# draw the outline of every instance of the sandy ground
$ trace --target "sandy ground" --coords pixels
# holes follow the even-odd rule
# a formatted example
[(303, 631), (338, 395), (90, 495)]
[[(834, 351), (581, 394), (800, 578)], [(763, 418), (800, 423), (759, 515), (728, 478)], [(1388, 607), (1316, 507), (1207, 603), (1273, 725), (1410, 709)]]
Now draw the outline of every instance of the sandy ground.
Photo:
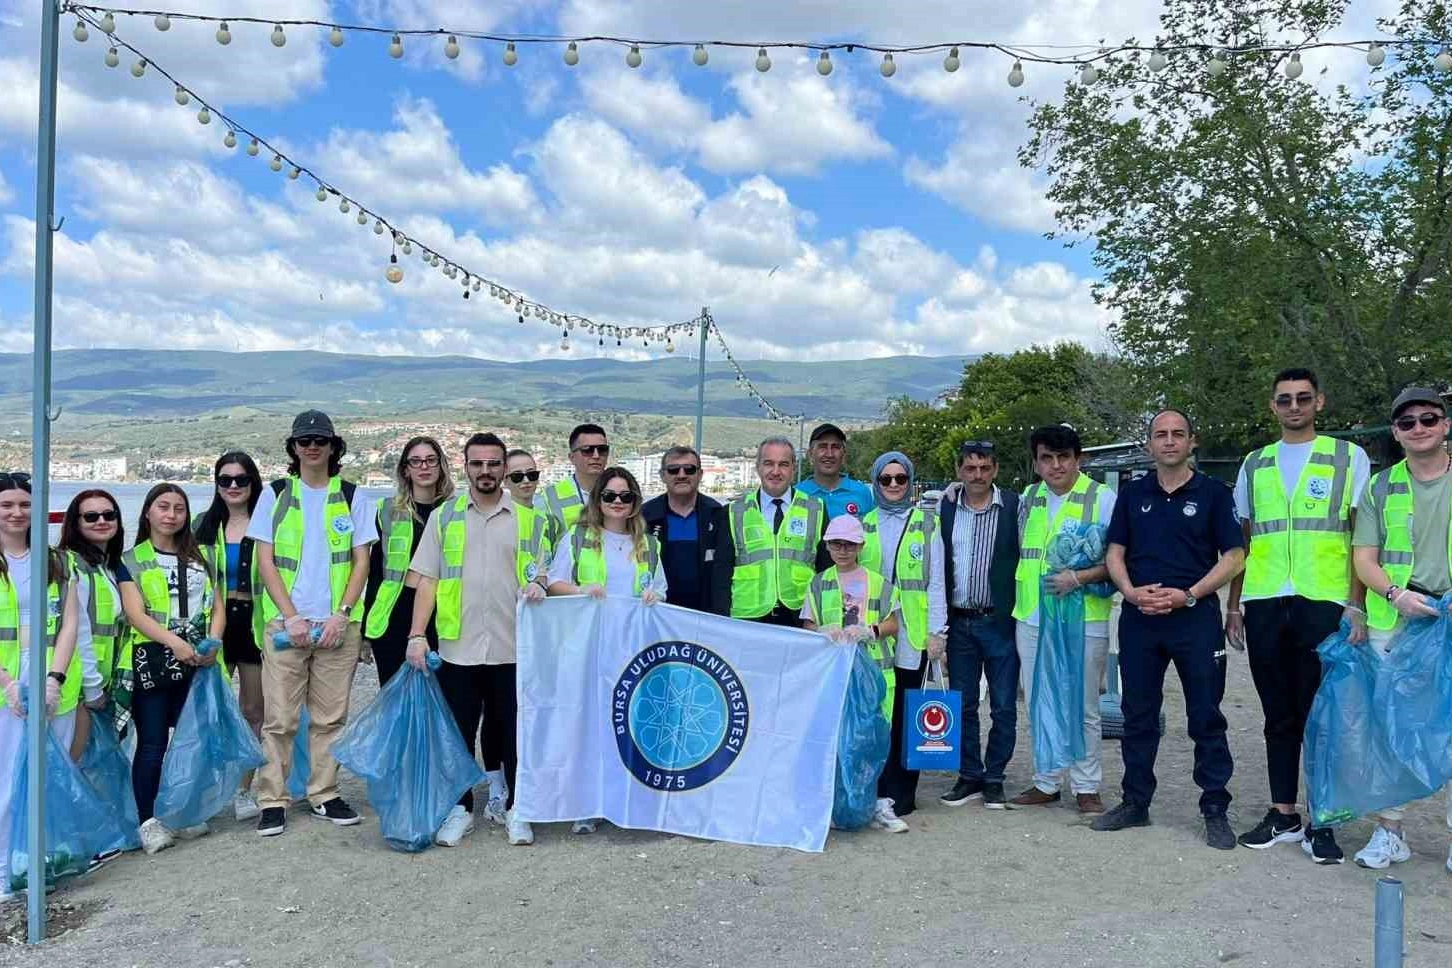
[[(594, 837), (576, 837), (559, 825), (538, 828), (535, 847), (510, 848), (499, 829), (483, 826), (459, 848), (406, 856), (384, 847), (373, 816), (356, 828), (339, 829), (294, 810), (286, 835), (265, 840), (227, 819), (210, 837), (151, 856), (129, 855), (56, 896), (79, 925), (40, 949), (0, 948), (0, 965), (31, 966), (413, 966), (417, 965), (770, 966), (942, 965), (947, 960), (1003, 966), (1371, 966), (1374, 874), (1356, 867), (1315, 868), (1294, 844), (1262, 852), (1212, 850), (1203, 845), (1178, 686), (1171, 678), (1167, 707), (1171, 723), (1159, 759), (1160, 786), (1150, 829), (1103, 835), (1089, 830), (1070, 806), (1009, 811), (943, 807), (934, 798), (950, 786), (949, 775), (925, 775), (910, 834), (834, 833), (823, 855), (743, 847), (605, 827)], [(1452, 965), (1452, 878), (1444, 868), (1449, 841), (1441, 800), (1416, 805), (1406, 821), (1415, 858), (1394, 870), (1406, 885), (1408, 967)], [(1226, 703), (1236, 763), (1232, 823), (1238, 831), (1252, 825), (1266, 809), (1260, 712), (1243, 658), (1233, 655)], [(1023, 728), (1009, 779), (1009, 795), (1027, 785), (1031, 770)], [(1106, 747), (1106, 801), (1116, 803), (1121, 764), (1117, 742)], [(1370, 827), (1359, 822), (1340, 834), (1348, 856), (1364, 843)], [(366, 703), (377, 687), (372, 671), (360, 671), (356, 699)], [(348, 776), (344, 794), (366, 811), (362, 783)]]

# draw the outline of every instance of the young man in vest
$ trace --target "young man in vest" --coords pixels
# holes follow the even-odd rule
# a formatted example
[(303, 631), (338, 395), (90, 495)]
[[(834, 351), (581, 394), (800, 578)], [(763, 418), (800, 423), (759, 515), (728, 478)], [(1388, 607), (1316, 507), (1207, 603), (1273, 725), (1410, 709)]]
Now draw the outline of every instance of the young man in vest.
[(575, 426), (569, 437), (569, 458), (574, 470), (571, 476), (548, 486), (543, 493), (544, 510), (554, 522), (552, 534), (556, 540), (569, 533), (582, 513), (591, 490), (609, 462), (610, 447), (604, 428), (592, 423)]
[(1346, 441), (1316, 434), (1315, 421), (1326, 402), (1314, 372), (1294, 367), (1276, 375), (1269, 407), (1282, 426), (1281, 440), (1251, 453), (1241, 466), (1233, 494), (1248, 548), (1245, 571), (1230, 582), (1226, 627), (1227, 641), (1238, 650), (1248, 649), (1250, 670), (1262, 704), (1271, 808), (1257, 826), (1237, 837), (1241, 845), (1255, 850), (1295, 841), (1319, 865), (1341, 864), (1345, 858), (1330, 827), (1311, 828), (1296, 811), (1304, 727), (1322, 675), (1317, 646), (1337, 630), (1344, 617), (1352, 625), (1352, 642), (1366, 641), (1365, 592), (1352, 567), (1351, 550), (1355, 503), (1370, 475), (1370, 461), (1362, 449)]
[(822, 538), (827, 520), (822, 502), (791, 486), (795, 470), (795, 449), (784, 436), (764, 440), (757, 450), (758, 489), (749, 490), (729, 506), (728, 513), (735, 559), (731, 588), (731, 617), (800, 628), (800, 612), (814, 574), (832, 565)]
[[(1370, 642), (1385, 654), (1391, 645), (1394, 632), (1410, 619), (1436, 616), (1438, 599), (1452, 589), (1452, 462), (1447, 449), (1449, 426), (1445, 402), (1434, 389), (1410, 386), (1397, 397), (1392, 408), (1392, 432), (1406, 459), (1374, 475), (1360, 499), (1353, 541), (1353, 558), (1357, 573), (1366, 588)], [(1377, 870), (1410, 859), (1411, 853), (1402, 832), (1403, 808), (1383, 810), (1370, 841), (1354, 858), (1360, 866)], [(1448, 827), (1452, 829), (1452, 785), (1446, 787)], [(1452, 873), (1452, 852), (1450, 848), (1446, 867)]]
[[(481, 729), (503, 755), (504, 777), (490, 776), (489, 820), (505, 825), (510, 844), (525, 845), (534, 842), (530, 825), (512, 815), (517, 763), (515, 605), (520, 596), (537, 601), (545, 596), (545, 567), (550, 550), (546, 517), (514, 501), (503, 487), (506, 447), (493, 433), (477, 433), (467, 441), (464, 450), (468, 492), (439, 507), (430, 518), (409, 570), (419, 576), (406, 659), (417, 668), (424, 669), (429, 643), (425, 633), (431, 616), (435, 616), (442, 665), (437, 672), (438, 682), (472, 755)], [(474, 828), (474, 794), (468, 790), (442, 824), (435, 838), (440, 845), (455, 846)]]
[[(1050, 540), (1067, 526), (1083, 522), (1107, 527), (1113, 513), (1115, 494), (1080, 471), (1082, 444), (1078, 433), (1069, 426), (1058, 425), (1036, 428), (1029, 440), (1039, 481), (1027, 489), (1020, 503), (1020, 556), (1016, 572), (1015, 633), (1023, 694), (1031, 712), (1042, 619), (1040, 605), (1043, 595), (1066, 596), (1086, 585), (1107, 581), (1108, 571), (1102, 562), (1079, 570), (1065, 569), (1050, 574), (1047, 553)], [(1066, 772), (1080, 814), (1102, 814), (1105, 809), (1099, 792), (1102, 781), (1102, 740), (1099, 693), (1108, 654), (1111, 598), (1084, 593), (1084, 657), (1082, 675), (1084, 757), (1067, 767), (1036, 763), (1034, 784), (1011, 801), (1015, 806), (1041, 806), (1059, 802)], [(1045, 682), (1045, 687), (1059, 690), (1062, 684)], [(1037, 727), (1030, 714), (1030, 731)]]
[(809, 458), (812, 468), (812, 476), (800, 482), (796, 487), (802, 492), (821, 501), (829, 519), (849, 513), (861, 520), (874, 506), (873, 491), (867, 483), (853, 479), (844, 472), (847, 455), (845, 433), (833, 423), (823, 423), (812, 430), (809, 439)]
[[(261, 603), (264, 630), (262, 676), (264, 699), (263, 747), (269, 761), (258, 773), (259, 835), (272, 837), (286, 830), (285, 810), (291, 801), (285, 784), (291, 771), (293, 744), (304, 704), (310, 713), (309, 744), (311, 774), (306, 793), (314, 815), (343, 827), (359, 823), (359, 816), (338, 793), (338, 765), (329, 751), (346, 723), (353, 677), (361, 652), (363, 599), (369, 564), (369, 546), (376, 538), (373, 508), (366, 496), (338, 475), (346, 446), (326, 414), (312, 409), (297, 416), (285, 446), (290, 459), (289, 476), (264, 489), (251, 518), (247, 536), (254, 540), (258, 572), (266, 592)], [(284, 630), (293, 647), (277, 650), (272, 638)]]

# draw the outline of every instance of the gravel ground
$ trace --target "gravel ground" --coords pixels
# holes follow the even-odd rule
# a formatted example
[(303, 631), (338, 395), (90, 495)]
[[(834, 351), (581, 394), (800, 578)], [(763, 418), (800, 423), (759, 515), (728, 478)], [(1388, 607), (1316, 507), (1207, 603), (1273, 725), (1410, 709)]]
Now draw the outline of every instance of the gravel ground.
[[(1097, 835), (1068, 806), (997, 812), (973, 804), (955, 810), (935, 802), (952, 777), (927, 774), (910, 834), (834, 833), (823, 855), (744, 847), (606, 827), (595, 837), (574, 837), (561, 825), (538, 828), (535, 847), (510, 848), (498, 828), (483, 826), (459, 848), (404, 856), (383, 846), (373, 816), (356, 828), (338, 829), (294, 810), (286, 835), (265, 840), (227, 819), (212, 836), (149, 857), (130, 854), (56, 896), (75, 926), (40, 949), (0, 948), (0, 965), (31, 966), (412, 966), (416, 965), (773, 966), (941, 965), (946, 957), (1001, 966), (1371, 966), (1374, 874), (1349, 863), (1337, 868), (1315, 868), (1295, 846), (1219, 853), (1203, 845), (1179, 690), (1171, 677), (1152, 828)], [(1415, 805), (1406, 822), (1415, 857), (1394, 871), (1406, 884), (1408, 967), (1452, 965), (1452, 878), (1444, 868), (1448, 839), (1441, 800)], [(1226, 703), (1236, 761), (1232, 822), (1238, 831), (1254, 824), (1266, 807), (1260, 711), (1243, 659), (1233, 655)], [(1032, 772), (1022, 729), (1008, 787), (1011, 794), (1026, 785)], [(1106, 801), (1115, 803), (1121, 765), (1117, 742), (1106, 744)], [(1349, 856), (1364, 843), (1370, 827), (1358, 822), (1340, 834)], [(359, 674), (355, 698), (366, 703), (377, 687), (371, 669)], [(362, 784), (346, 776), (345, 796), (364, 809)]]

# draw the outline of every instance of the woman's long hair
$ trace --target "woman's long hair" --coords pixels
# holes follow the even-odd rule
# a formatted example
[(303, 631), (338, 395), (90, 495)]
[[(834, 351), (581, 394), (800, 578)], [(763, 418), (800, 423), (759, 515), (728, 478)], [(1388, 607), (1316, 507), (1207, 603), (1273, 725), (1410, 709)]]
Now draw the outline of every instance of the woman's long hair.
[(177, 494), (183, 499), (186, 522), (174, 538), (178, 561), (189, 561), (207, 567), (207, 563), (201, 552), (196, 536), (189, 525), (191, 518), (189, 500), (184, 489), (173, 483), (162, 482), (154, 486), (147, 494), (141, 510), (136, 537), (136, 545), (151, 540), (151, 529), (148, 517), (151, 508), (155, 501), (165, 494)]
[[(120, 507), (115, 497), (104, 489), (87, 489), (77, 494), (67, 507), (61, 527), (57, 549), (72, 552), (92, 567), (106, 567), (113, 572), (119, 567), (125, 536)], [(99, 548), (83, 535), (81, 528), (81, 507), (84, 502), (96, 498), (107, 499), (117, 516), (117, 531), (103, 548)]]
[(631, 472), (622, 467), (616, 466), (604, 470), (590, 491), (589, 502), (581, 518), (587, 529), (587, 536), (600, 540), (599, 534), (605, 530), (602, 506), (600, 496), (608, 483), (617, 479), (623, 479), (636, 498), (632, 508), (632, 516), (627, 519), (628, 531), (632, 539), (632, 557), (637, 562), (647, 561), (646, 532), (642, 510), (642, 494), (639, 484)]
[[(407, 475), (409, 453), (417, 446), (424, 445), (432, 449), (439, 461), (439, 477), (435, 487), (434, 504), (441, 504), (454, 494), (455, 488), (451, 467), (442, 447), (434, 438), (427, 436), (415, 436), (404, 445), (395, 468), (397, 490), (392, 502), (395, 511), (400, 515), (405, 515), (418, 520), (417, 507)], [(380, 539), (386, 542), (386, 535), (380, 535)]]
[(223, 531), (230, 517), (230, 511), (216, 483), (216, 478), (226, 464), (237, 464), (242, 467), (250, 485), (248, 504), (249, 516), (256, 508), (263, 486), (261, 475), (253, 459), (247, 453), (240, 451), (230, 451), (221, 455), (214, 464), (214, 495), (211, 503), (198, 522), (196, 529), (197, 541), (204, 546), (210, 546), (215, 542), (219, 531)]
[[(59, 583), (67, 579), (67, 570), (64, 558), (56, 549), (48, 549), (48, 582)], [(29, 475), (18, 476), (6, 473), (0, 475), (0, 492), (13, 489), (23, 490), (27, 494), (32, 494)], [(8, 563), (4, 555), (0, 553), (0, 579), (9, 584)], [(26, 547), (30, 548), (30, 530), (26, 530)], [(32, 506), (32, 514), (39, 513)]]

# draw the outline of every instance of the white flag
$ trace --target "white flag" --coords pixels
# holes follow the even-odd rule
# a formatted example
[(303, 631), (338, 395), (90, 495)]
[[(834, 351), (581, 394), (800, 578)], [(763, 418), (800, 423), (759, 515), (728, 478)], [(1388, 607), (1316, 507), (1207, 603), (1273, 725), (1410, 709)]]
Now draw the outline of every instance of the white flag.
[(520, 607), (518, 627), (518, 774), (514, 808), (519, 818), (540, 823), (602, 817), (622, 827), (649, 829), (723, 841), (822, 851), (832, 811), (838, 727), (854, 653), (813, 633), (729, 619), (666, 605), (645, 606), (637, 600), (566, 597)]

